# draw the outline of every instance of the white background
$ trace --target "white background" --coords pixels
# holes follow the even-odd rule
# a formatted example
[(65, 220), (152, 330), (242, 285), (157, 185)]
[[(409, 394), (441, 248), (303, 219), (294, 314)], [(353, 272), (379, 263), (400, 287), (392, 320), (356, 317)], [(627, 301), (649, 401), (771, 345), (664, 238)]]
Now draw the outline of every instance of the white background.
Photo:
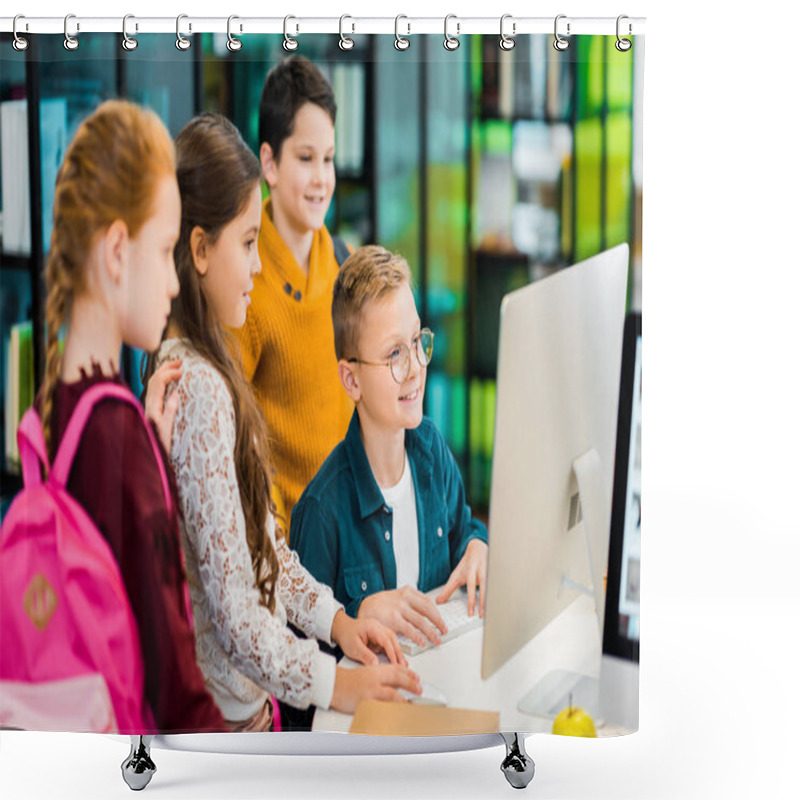
[[(617, 740), (596, 741), (540, 736), (527, 740), (538, 772), (526, 795), (538, 798), (727, 798), (795, 796), (797, 790), (798, 694), (800, 615), (796, 502), (798, 427), (797, 239), (798, 139), (795, 120), (797, 5), (762, 2), (739, 14), (739, 4), (570, 2), (566, 4), (509, 2), (501, 7), (472, 0), (409, 0), (385, 7), (363, 0), (336, 6), (304, 0), (279, 5), (240, 0), (230, 7), (206, 0), (138, 0), (134, 4), (19, 0), (3, 14), (56, 15), (245, 15), (495, 15), (646, 16), (643, 307), (646, 318), (643, 461), (644, 511), (640, 733)], [(152, 798), (508, 798), (512, 792), (498, 770), (503, 752), (498, 748), (470, 753), (421, 756), (326, 758), (198, 755), (154, 751), (159, 771), (146, 792)], [(4, 798), (129, 798), (118, 769), (128, 747), (106, 738), (75, 735), (3, 733), (0, 743), (0, 792)]]

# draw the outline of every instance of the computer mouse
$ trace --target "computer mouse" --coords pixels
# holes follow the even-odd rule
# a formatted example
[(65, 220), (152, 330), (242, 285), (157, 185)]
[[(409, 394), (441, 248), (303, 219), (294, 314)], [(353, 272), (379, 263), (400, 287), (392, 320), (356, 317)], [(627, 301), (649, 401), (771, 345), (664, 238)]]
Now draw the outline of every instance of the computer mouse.
[(406, 690), (399, 690), (400, 694), (414, 704), (418, 705), (439, 706), (447, 706), (447, 699), (440, 689), (432, 684), (421, 682), (422, 693), (418, 695)]

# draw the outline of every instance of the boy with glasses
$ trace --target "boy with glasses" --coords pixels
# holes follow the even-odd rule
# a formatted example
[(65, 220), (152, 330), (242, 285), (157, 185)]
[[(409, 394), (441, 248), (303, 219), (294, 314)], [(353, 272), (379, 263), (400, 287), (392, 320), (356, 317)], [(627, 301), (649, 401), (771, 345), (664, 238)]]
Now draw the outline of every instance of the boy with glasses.
[[(345, 439), (335, 448), (301, 496), (292, 514), (291, 543), (304, 566), (321, 582), (329, 585), (350, 616), (374, 618), (423, 647), (428, 639), (436, 645), (447, 630), (435, 603), (424, 593), (444, 584), (436, 603), (444, 603), (458, 586), (467, 585), (469, 615), (483, 614), (488, 553), (486, 527), (471, 515), (458, 467), (441, 434), (422, 412), (426, 373), (433, 351), (433, 332), (421, 327), (411, 288), (411, 274), (405, 259), (377, 246), (362, 247), (345, 261), (334, 284), (332, 310), (335, 348), (341, 385), (356, 405)], [(481, 590), (476, 610), (476, 588)]]

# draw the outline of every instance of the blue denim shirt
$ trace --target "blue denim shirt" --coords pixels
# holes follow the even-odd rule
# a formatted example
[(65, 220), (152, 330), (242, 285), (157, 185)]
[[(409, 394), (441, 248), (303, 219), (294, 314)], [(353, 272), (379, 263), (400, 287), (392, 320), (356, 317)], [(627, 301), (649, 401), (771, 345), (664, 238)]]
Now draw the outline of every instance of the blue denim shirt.
[[(331, 453), (301, 496), (292, 513), (290, 540), (302, 563), (316, 579), (330, 587), (349, 615), (355, 617), (363, 598), (376, 592), (397, 588), (392, 514), (373, 475), (362, 441), (357, 412), (355, 410), (345, 438)], [(468, 543), (473, 537), (488, 542), (486, 525), (472, 517), (457, 464), (445, 441), (430, 419), (424, 416), (421, 425), (405, 432), (405, 444), (414, 484), (419, 538), (419, 589), (425, 592), (445, 583), (465, 552)]]

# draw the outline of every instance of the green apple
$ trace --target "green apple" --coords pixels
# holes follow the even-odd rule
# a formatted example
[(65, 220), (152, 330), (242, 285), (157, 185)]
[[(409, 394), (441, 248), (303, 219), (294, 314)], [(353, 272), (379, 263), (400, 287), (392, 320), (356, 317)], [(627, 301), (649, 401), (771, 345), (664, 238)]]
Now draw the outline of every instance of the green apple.
[(583, 737), (597, 737), (595, 726), (592, 717), (581, 708), (573, 707), (570, 702), (569, 707), (561, 711), (555, 719), (553, 725), (552, 732), (553, 734)]

